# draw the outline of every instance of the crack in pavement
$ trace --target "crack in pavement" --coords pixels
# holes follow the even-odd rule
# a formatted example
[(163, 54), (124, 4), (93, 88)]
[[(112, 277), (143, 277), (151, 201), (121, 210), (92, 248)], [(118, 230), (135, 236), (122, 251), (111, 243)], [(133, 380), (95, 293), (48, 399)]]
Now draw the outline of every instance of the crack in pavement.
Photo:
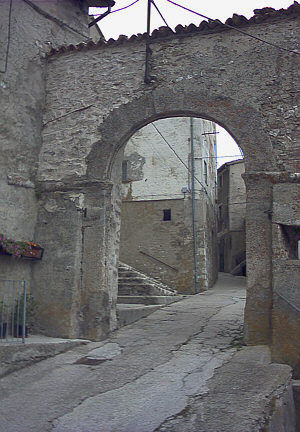
[[(216, 368), (224, 364), (234, 353), (229, 354), (222, 354), (218, 357), (210, 355), (206, 358), (204, 364), (199, 368), (199, 354), (194, 356), (194, 360), (189, 359), (190, 364), (185, 365), (186, 371), (181, 370), (187, 362), (185, 358), (173, 359), (145, 374), (134, 382), (128, 383), (117, 390), (112, 390), (88, 399), (69, 413), (57, 419), (52, 423), (54, 432), (70, 431), (83, 432), (87, 430), (91, 432), (102, 430), (123, 432), (131, 430), (140, 432), (152, 430), (168, 418), (184, 408), (188, 403), (190, 397), (207, 391), (205, 385), (206, 381), (212, 377)], [(130, 393), (130, 410), (126, 410), (126, 398)], [(192, 380), (188, 383), (188, 375), (193, 375)], [(156, 417), (151, 416), (154, 410)], [(118, 411), (122, 405), (122, 413)], [(144, 392), (143, 396), (143, 400), (139, 397)], [(150, 408), (148, 414), (144, 411)], [(99, 407), (103, 408), (99, 414)], [(184, 353), (179, 357), (185, 357)], [(132, 430), (128, 425), (132, 424)]]
[[(178, 357), (194, 356), (197, 364), (189, 370), (185, 371), (181, 379), (181, 386), (177, 391), (181, 392), (181, 401), (185, 401), (184, 405), (187, 406), (190, 397), (202, 394), (207, 390), (205, 383), (213, 374), (215, 369), (221, 366), (233, 356), (235, 349), (225, 355), (221, 350), (214, 350), (211, 348), (204, 348), (202, 344), (197, 343), (198, 348), (196, 354), (192, 354), (187, 352), (195, 339), (205, 331), (209, 326), (211, 321), (223, 308), (219, 307), (207, 320), (206, 324), (202, 326), (200, 330), (189, 336), (186, 340), (179, 344), (169, 352), (168, 359), (135, 379), (128, 382), (117, 388), (88, 397), (70, 411), (52, 421), (52, 430), (59, 432), (64, 430), (64, 423), (69, 419), (74, 417), (78, 418), (77, 412), (80, 412), (79, 417), (82, 419), (88, 406), (94, 406), (97, 399), (99, 405), (105, 404), (105, 398), (117, 400), (123, 390), (131, 394), (135, 391), (132, 384), (136, 383), (141, 388), (140, 381), (144, 381), (149, 384), (148, 376), (152, 377), (150, 380), (155, 381), (152, 376), (157, 374), (172, 377), (176, 371), (176, 376), (180, 371), (176, 370), (176, 362), (180, 361)], [(200, 357), (207, 356), (205, 361), (200, 368), (198, 364)], [(77, 427), (76, 432), (81, 430), (81, 423), (77, 421)], [(167, 420), (170, 416), (164, 418), (163, 422)], [(99, 428), (99, 418), (96, 423)], [(193, 374), (193, 380), (189, 379)], [(79, 409), (84, 405), (83, 410)], [(180, 368), (183, 368), (181, 363)], [(118, 394), (115, 393), (118, 389)]]
[[(100, 432), (151, 432), (168, 418), (184, 409), (196, 395), (203, 394), (206, 390), (205, 384), (214, 371), (231, 357), (236, 350), (231, 348), (230, 344), (237, 334), (234, 328), (239, 322), (238, 317), (242, 312), (237, 297), (233, 298), (230, 292), (231, 298), (223, 293), (216, 292), (209, 296), (201, 295), (175, 303), (129, 326), (116, 331), (108, 340), (99, 344), (102, 349), (105, 344), (116, 343), (122, 348), (122, 353), (99, 366), (73, 365), (74, 361), (82, 355), (83, 351), (63, 357), (71, 361), (67, 365), (55, 360), (48, 362), (51, 372), (47, 379), (47, 366), (35, 367), (31, 369), (33, 374), (36, 369), (39, 377), (36, 385), (30, 385), (28, 373), (26, 377), (28, 387), (22, 388), (16, 400), (11, 394), (11, 407), (6, 399), (0, 410), (4, 412), (7, 408), (12, 408), (28, 391), (35, 396), (30, 399), (38, 401), (39, 393), (44, 404), (31, 414), (33, 419), (26, 420), (26, 427), (33, 432), (47, 431), (64, 432)], [(12, 423), (4, 432), (24, 432), (21, 426), (14, 427)], [(178, 317), (175, 321), (165, 320), (166, 316)], [(218, 335), (225, 328), (226, 336)], [(85, 351), (85, 356), (89, 355), (89, 351)], [(138, 418), (140, 423), (136, 424)], [(22, 372), (20, 376), (22, 382)]]

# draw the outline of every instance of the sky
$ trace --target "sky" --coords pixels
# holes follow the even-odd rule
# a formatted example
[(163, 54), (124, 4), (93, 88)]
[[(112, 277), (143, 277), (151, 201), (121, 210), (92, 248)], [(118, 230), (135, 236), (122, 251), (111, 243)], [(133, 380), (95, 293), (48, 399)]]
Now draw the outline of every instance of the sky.
[[(174, 0), (175, 2), (207, 16), (213, 19), (218, 19), (224, 21), (235, 13), (246, 16), (249, 19), (253, 14), (253, 10), (268, 6), (276, 9), (287, 8), (294, 0), (255, 0), (251, 1), (231, 0), (211, 0), (206, 2), (198, 0)], [(100, 27), (107, 40), (109, 37), (116, 38), (121, 34), (129, 35), (140, 33), (144, 33), (146, 29), (147, 0), (139, 0), (136, 4), (120, 12), (112, 13), (101, 21)], [(170, 27), (175, 28), (177, 24), (187, 25), (191, 23), (199, 24), (203, 19), (189, 12), (183, 10), (171, 4), (166, 0), (154, 0)], [(151, 31), (163, 25), (165, 25), (153, 6), (152, 7), (153, 11), (151, 17), (152, 24)], [(115, 0), (116, 4), (111, 11), (127, 6), (135, 0)], [(90, 8), (90, 13), (102, 13), (106, 9), (94, 8)]]
[[(293, 0), (255, 0), (251, 1), (231, 0), (211, 0), (206, 2), (198, 0), (174, 0), (175, 2), (209, 17), (213, 19), (218, 19), (224, 22), (229, 17), (235, 13), (250, 18), (253, 14), (253, 10), (265, 7), (272, 7), (276, 9), (286, 8), (293, 3)], [(112, 13), (101, 21), (100, 27), (106, 39), (112, 38), (116, 39), (121, 34), (129, 36), (133, 34), (142, 33), (146, 32), (147, 6), (147, 0), (138, 0), (137, 3), (127, 9), (114, 13)], [(166, 0), (154, 0), (159, 9), (170, 27), (174, 29), (178, 24), (187, 25), (191, 23), (198, 25), (204, 19), (171, 4)], [(218, 156), (232, 155), (236, 155), (240, 153), (239, 148), (229, 134), (222, 128), (218, 126), (217, 143), (217, 148)], [(152, 5), (151, 24), (151, 31), (165, 24)], [(116, 4), (111, 11), (127, 6), (135, 0), (115, 0)], [(230, 160), (234, 160), (238, 157), (231, 157), (227, 158), (221, 157), (218, 160), (218, 166)], [(103, 13), (105, 9), (94, 8), (90, 8), (90, 14), (96, 14)]]

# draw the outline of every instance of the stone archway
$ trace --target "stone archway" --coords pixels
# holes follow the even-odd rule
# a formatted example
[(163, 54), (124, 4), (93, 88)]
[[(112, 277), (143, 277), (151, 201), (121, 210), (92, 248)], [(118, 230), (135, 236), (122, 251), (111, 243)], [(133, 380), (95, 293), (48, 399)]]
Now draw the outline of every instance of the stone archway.
[[(66, 335), (76, 335), (96, 339), (104, 335), (116, 325), (115, 308), (117, 292), (117, 272), (119, 217), (119, 194), (122, 151), (129, 137), (142, 126), (160, 118), (183, 116), (201, 117), (211, 120), (221, 125), (230, 132), (243, 151), (246, 163), (246, 177), (248, 197), (247, 222), (248, 239), (247, 248), (249, 275), (247, 308), (246, 309), (246, 328), (249, 340), (266, 344), (270, 336), (271, 290), (271, 228), (268, 212), (271, 207), (271, 196), (266, 200), (267, 193), (266, 184), (260, 182), (259, 173), (273, 170), (274, 160), (271, 144), (260, 123), (260, 116), (255, 110), (244, 104), (240, 105), (229, 99), (208, 97), (201, 92), (190, 91), (190, 84), (187, 90), (181, 85), (170, 93), (164, 88), (152, 91), (147, 96), (133, 101), (113, 111), (105, 120), (98, 131), (102, 138), (93, 145), (87, 159), (87, 174), (84, 179), (65, 180), (59, 183), (41, 182), (41, 186), (47, 193), (47, 202), (43, 204), (42, 214), (51, 213), (51, 202), (55, 213), (57, 208), (64, 208), (68, 215), (65, 230), (67, 234), (66, 243), (68, 250), (73, 249), (74, 270), (70, 285), (70, 297), (65, 300), (59, 299), (60, 305), (69, 303), (70, 313), (69, 321), (58, 331), (66, 331)], [(247, 173), (257, 174), (257, 181), (250, 183), (247, 179)], [(48, 234), (52, 232), (48, 222), (45, 226)], [(259, 158), (262, 151), (267, 157), (263, 159)], [(60, 321), (59, 316), (54, 314), (56, 323)], [(61, 226), (63, 220), (53, 222)], [(70, 220), (74, 222), (73, 230), (70, 224)], [(53, 310), (57, 310), (57, 306), (53, 303)], [(80, 200), (85, 202), (82, 209)], [(40, 237), (43, 230), (40, 224)], [(260, 148), (255, 144), (260, 141)], [(51, 326), (55, 325), (53, 320)]]
[[(146, 124), (160, 118), (179, 116), (201, 117), (218, 123), (231, 134), (245, 154), (247, 198), (247, 233), (248, 294), (245, 318), (247, 341), (251, 343), (271, 343), (272, 285), (272, 238), (273, 183), (294, 181), (296, 151), (292, 143), (296, 138), (296, 123), (294, 105), (294, 77), (297, 70), (296, 57), (265, 45), (257, 45), (252, 39), (242, 39), (233, 31), (211, 32), (205, 35), (195, 31), (187, 35), (170, 35), (154, 38), (152, 50), (152, 71), (155, 78), (149, 86), (143, 83), (141, 74), (144, 64), (144, 47), (137, 38), (98, 46), (90, 45), (66, 48), (48, 58), (46, 91), (47, 101), (44, 119), (43, 144), (40, 156), (38, 178), (41, 195), (36, 236), (45, 247), (45, 260), (34, 272), (34, 288), (41, 305), (40, 311), (42, 331), (48, 324), (52, 334), (97, 339), (105, 337), (116, 325), (115, 306), (117, 291), (117, 276), (116, 267), (118, 244), (119, 210), (117, 177), (124, 145), (133, 133)], [(272, 18), (261, 24), (250, 25), (249, 32), (258, 30), (261, 37), (270, 38), (277, 44), (294, 46), (292, 27), (297, 31), (297, 16), (278, 18), (280, 25)]]
[[(105, 139), (93, 148), (89, 158), (91, 162), (89, 174), (93, 177), (103, 169), (104, 175), (114, 184), (119, 182), (124, 147), (128, 139), (139, 129), (146, 124), (161, 118), (183, 116), (201, 117), (215, 122), (221, 125), (231, 134), (242, 149), (245, 157), (246, 167), (245, 177), (247, 193), (247, 258), (248, 274), (247, 301), (245, 315), (245, 329), (246, 337), (249, 343), (270, 343), (271, 331), (272, 289), (271, 262), (272, 249), (271, 244), (271, 223), (268, 216), (272, 206), (272, 199), (271, 186), (268, 181), (262, 179), (261, 173), (273, 171), (275, 166), (274, 156), (269, 138), (261, 126), (259, 113), (244, 104), (239, 105), (230, 100), (224, 98), (214, 100), (201, 93), (185, 91), (181, 85), (178, 91), (175, 87), (170, 95), (165, 88), (156, 91), (141, 100), (130, 103), (110, 115), (103, 124), (100, 130), (105, 131)], [(109, 158), (104, 157), (103, 148), (107, 144)], [(117, 123), (121, 126), (117, 130), (112, 126)], [(121, 203), (117, 202), (117, 214)], [(267, 157), (261, 159), (261, 152)], [(261, 143), (260, 147), (256, 146), (257, 141)], [(146, 112), (150, 117), (145, 119)]]

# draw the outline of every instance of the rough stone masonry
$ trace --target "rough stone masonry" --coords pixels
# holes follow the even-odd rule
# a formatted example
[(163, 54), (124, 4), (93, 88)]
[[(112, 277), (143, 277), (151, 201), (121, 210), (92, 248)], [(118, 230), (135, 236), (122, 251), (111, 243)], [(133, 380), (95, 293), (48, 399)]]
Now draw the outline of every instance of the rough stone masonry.
[[(10, 158), (12, 173), (24, 172), (24, 179), (10, 188), (24, 187), (29, 177), (35, 188), (28, 190), (31, 205), (18, 213), (11, 211), (21, 222), (31, 220), (27, 232), (34, 232), (35, 239), (45, 247), (44, 261), (32, 267), (32, 291), (39, 304), (40, 330), (52, 335), (98, 339), (105, 337), (116, 325), (115, 313), (120, 216), (120, 180), (122, 153), (127, 140), (141, 127), (156, 119), (175, 116), (193, 116), (215, 121), (229, 131), (245, 154), (245, 178), (247, 193), (247, 261), (248, 275), (245, 320), (246, 337), (249, 344), (263, 343), (272, 345), (274, 359), (291, 364), (299, 375), (299, 262), (289, 233), (292, 229), (299, 241), (299, 103), (299, 5), (297, 1), (286, 10), (275, 11), (269, 8), (258, 10), (251, 20), (235, 15), (228, 23), (266, 41), (295, 52), (286, 51), (258, 41), (215, 22), (176, 28), (176, 34), (165, 28), (153, 32), (151, 39), (151, 84), (145, 84), (143, 78), (145, 55), (145, 36), (121, 37), (116, 41), (83, 43), (58, 48), (57, 40), (47, 58), (43, 60), (44, 48), (39, 49), (41, 25), (35, 26), (31, 41), (36, 48), (27, 66), (16, 64), (19, 76), (30, 78), (31, 86), (38, 92), (26, 93), (26, 106), (22, 108), (14, 98), (14, 108), (2, 114), (4, 124), (10, 124), (14, 135), (7, 131), (3, 141), (8, 147), (12, 136), (18, 137), (18, 150), (26, 139), (21, 134), (23, 113), (32, 119), (30, 130), (34, 137), (29, 141), (35, 143), (28, 155), (34, 155), (35, 166), (28, 171), (28, 159)], [(20, 87), (17, 80), (9, 87), (9, 77), (4, 68), (1, 86), (8, 107), (9, 99), (28, 84)], [(21, 16), (14, 10), (12, 25), (17, 29), (21, 26)], [(42, 2), (54, 12), (66, 18), (67, 11)], [(70, 11), (80, 7), (78, 2), (68, 2)], [(5, 175), (2, 180), (3, 190), (10, 190)], [(73, 33), (72, 44), (85, 38)], [(10, 123), (19, 108), (18, 121)], [(14, 197), (6, 207), (14, 209)], [(19, 38), (14, 46), (24, 46)], [(64, 28), (58, 34), (71, 31)], [(18, 37), (15, 30), (12, 42)]]

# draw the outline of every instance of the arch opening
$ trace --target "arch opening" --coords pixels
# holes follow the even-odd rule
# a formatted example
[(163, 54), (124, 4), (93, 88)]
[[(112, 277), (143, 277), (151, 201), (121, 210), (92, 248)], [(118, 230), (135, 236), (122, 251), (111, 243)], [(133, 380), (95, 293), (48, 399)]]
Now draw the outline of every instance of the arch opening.
[[(259, 172), (272, 170), (274, 160), (270, 140), (262, 127), (260, 114), (246, 104), (224, 98), (216, 97), (186, 88), (185, 84), (180, 86), (174, 85), (172, 92), (163, 88), (153, 89), (144, 96), (132, 100), (112, 110), (89, 135), (96, 138), (85, 159), (86, 173), (74, 186), (66, 178), (66, 194), (73, 204), (74, 198), (73, 186), (77, 197), (78, 189), (82, 191), (84, 207), (82, 229), (74, 228), (78, 234), (78, 247), (81, 262), (80, 273), (74, 275), (78, 283), (79, 290), (74, 294), (75, 308), (79, 307), (76, 299), (80, 298), (79, 310), (82, 318), (71, 323), (73, 333), (93, 339), (101, 338), (117, 327), (116, 308), (118, 289), (118, 272), (121, 201), (121, 176), (125, 145), (135, 132), (154, 121), (177, 117), (187, 118), (191, 116), (195, 119), (213, 120), (221, 126), (225, 127), (243, 150), (246, 172)], [(253, 328), (260, 319), (261, 329), (252, 331), (255, 336), (259, 334), (259, 343), (264, 343), (269, 340), (271, 301), (271, 276), (264, 269), (269, 268), (271, 253), (265, 253), (271, 246), (269, 235), (270, 229), (270, 221), (266, 219), (265, 206), (269, 208), (270, 202), (265, 200), (265, 190), (257, 197), (254, 182), (250, 196), (252, 201), (259, 201), (258, 204), (251, 202), (251, 211), (247, 211), (248, 231), (247, 250), (251, 266), (248, 275), (248, 320)], [(255, 258), (252, 244), (261, 242), (261, 233), (265, 236), (264, 241), (265, 249), (255, 253)], [(258, 308), (256, 302), (256, 290), (258, 279), (261, 286), (261, 301)], [(71, 211), (78, 216), (76, 205), (71, 204)], [(256, 208), (262, 221), (258, 226)], [(92, 316), (96, 318), (98, 324), (94, 329)], [(188, 273), (193, 274), (193, 264)], [(249, 283), (249, 274), (251, 274), (251, 287)], [(265, 158), (260, 158), (263, 151)], [(160, 210), (171, 210), (167, 207)], [(79, 256), (74, 255), (74, 261)], [(58, 205), (65, 205), (64, 201)]]
[[(225, 130), (211, 121), (200, 117), (174, 116), (152, 121), (134, 133), (117, 154), (111, 170), (115, 182), (123, 182), (120, 188), (121, 216), (118, 293), (118, 302), (157, 302), (155, 294), (163, 293), (171, 297), (176, 292), (180, 294), (194, 294), (208, 289), (214, 285), (217, 279), (219, 270), (230, 274), (234, 266), (236, 275), (245, 274), (245, 206), (246, 202), (244, 182), (241, 175), (244, 170), (243, 155), (238, 146)], [(227, 202), (228, 195), (234, 193), (229, 188), (229, 182), (225, 181), (221, 193), (217, 170), (221, 167), (223, 179), (230, 165), (239, 165), (238, 174), (234, 173), (234, 189), (239, 191), (238, 201), (232, 205)], [(229, 240), (234, 246), (223, 250), (223, 267), (221, 261), (220, 244), (224, 244), (224, 238), (227, 247)], [(239, 225), (239, 230), (231, 228), (234, 213), (235, 225)], [(222, 164), (222, 161), (231, 161), (238, 158), (242, 159), (234, 162)], [(226, 266), (224, 266), (224, 251), (226, 256)], [(222, 222), (218, 219), (222, 212)], [(223, 137), (217, 140), (219, 133)], [(226, 203), (222, 198), (226, 195)]]

